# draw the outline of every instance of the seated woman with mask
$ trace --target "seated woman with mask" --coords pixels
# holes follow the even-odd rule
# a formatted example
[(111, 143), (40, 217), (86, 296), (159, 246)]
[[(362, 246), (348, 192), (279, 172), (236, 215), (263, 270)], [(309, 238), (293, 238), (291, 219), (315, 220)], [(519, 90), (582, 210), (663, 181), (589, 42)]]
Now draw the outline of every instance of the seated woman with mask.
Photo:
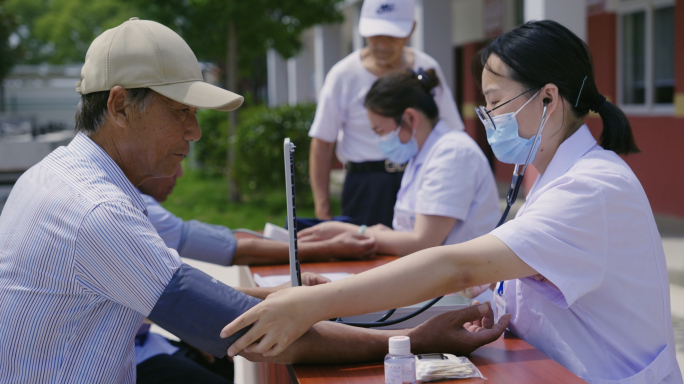
[(379, 137), (379, 146), (386, 157), (394, 163), (401, 164), (408, 162), (394, 208), (393, 230), (379, 224), (369, 228), (341, 222), (326, 222), (301, 231), (298, 236), (301, 243), (328, 239), (345, 232), (368, 234), (376, 239), (377, 253), (404, 256), (423, 249), (441, 245), (461, 243), (488, 233), (495, 228), (500, 214), (496, 185), (489, 163), (479, 146), (464, 132), (451, 129), (444, 121), (437, 119), (440, 114), (430, 91), (440, 83), (433, 69), (425, 71), (420, 68), (417, 74), (410, 72), (391, 73), (380, 78), (373, 84), (365, 99), (365, 105), (372, 128)]

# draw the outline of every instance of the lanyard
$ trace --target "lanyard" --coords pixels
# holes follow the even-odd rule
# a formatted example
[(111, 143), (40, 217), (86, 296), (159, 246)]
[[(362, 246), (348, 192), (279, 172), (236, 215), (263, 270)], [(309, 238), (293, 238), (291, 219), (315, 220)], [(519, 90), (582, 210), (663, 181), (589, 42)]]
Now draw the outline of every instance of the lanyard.
[[(507, 202), (505, 210), (499, 222), (496, 227), (497, 228), (504, 223), (509, 213), (511, 207), (515, 202), (524, 177), (525, 172), (535, 146), (536, 142), (539, 138), (546, 114), (547, 110), (547, 104), (545, 101), (541, 122), (537, 132), (533, 146), (521, 170), (519, 165), (517, 163), (515, 166), (511, 183), (506, 198)], [(504, 282), (501, 281), (497, 290), (497, 294), (503, 295), (503, 288)]]

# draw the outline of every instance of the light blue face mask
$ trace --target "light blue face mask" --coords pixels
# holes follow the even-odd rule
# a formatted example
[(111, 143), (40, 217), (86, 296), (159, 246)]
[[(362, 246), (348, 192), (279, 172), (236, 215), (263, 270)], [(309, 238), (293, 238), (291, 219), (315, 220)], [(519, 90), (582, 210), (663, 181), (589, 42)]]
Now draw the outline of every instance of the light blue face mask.
[(538, 95), (540, 91), (537, 91), (525, 104), (516, 111), (488, 118), (483, 118), (482, 114), (478, 113), (485, 127), (488, 141), (496, 158), (500, 161), (504, 163), (523, 165), (527, 162), (531, 163), (534, 159), (541, 141), (541, 134), (543, 127), (548, 120), (548, 116), (540, 126), (537, 133), (539, 139), (535, 141), (536, 135), (528, 139), (521, 138), (519, 135), (519, 128), (516, 116), (520, 111)]
[(419, 150), (418, 144), (415, 135), (416, 131), (414, 129), (411, 138), (407, 143), (402, 143), (398, 135), (403, 121), (403, 116), (397, 129), (389, 133), (379, 137), (378, 144), (380, 149), (387, 159), (396, 164), (404, 164), (414, 157), (415, 157)]

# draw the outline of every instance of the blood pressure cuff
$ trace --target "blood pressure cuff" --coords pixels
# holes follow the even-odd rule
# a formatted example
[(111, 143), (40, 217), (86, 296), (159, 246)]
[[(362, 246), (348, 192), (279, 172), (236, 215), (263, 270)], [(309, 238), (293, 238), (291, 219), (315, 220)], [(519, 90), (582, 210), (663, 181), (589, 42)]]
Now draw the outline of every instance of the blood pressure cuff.
[(223, 226), (207, 224), (195, 220), (191, 220), (183, 223), (181, 238), (178, 250), (180, 256), (220, 265), (230, 265), (232, 261), (236, 247), (237, 241), (230, 229)]
[(205, 273), (186, 264), (182, 264), (176, 272), (155, 305), (148, 317), (152, 321), (189, 344), (218, 358), (225, 356), (229, 347), (251, 327), (246, 327), (226, 339), (221, 339), (219, 335), (222, 329), (240, 315), (260, 302), (261, 300), (240, 292), (218, 281)]

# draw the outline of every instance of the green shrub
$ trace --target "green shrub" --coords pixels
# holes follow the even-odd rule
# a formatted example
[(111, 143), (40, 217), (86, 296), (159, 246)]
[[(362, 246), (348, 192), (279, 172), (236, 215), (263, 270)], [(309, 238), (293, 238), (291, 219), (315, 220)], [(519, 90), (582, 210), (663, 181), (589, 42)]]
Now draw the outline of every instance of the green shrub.
[(283, 148), (283, 141), (288, 136), (297, 147), (294, 154), (295, 166), (295, 185), (299, 204), (310, 204), (313, 200), (309, 182), (309, 152), (310, 140), (308, 132), (313, 121), (316, 106), (312, 103), (304, 103), (293, 106), (285, 105), (274, 108), (269, 108), (265, 106), (257, 106), (245, 109), (240, 112), (239, 119), (235, 140), (235, 161), (232, 168), (234, 179), (238, 185), (245, 199), (261, 199), (267, 197), (271, 191), (281, 191), (285, 189)]
[[(295, 176), (298, 204), (305, 205), (313, 202), (309, 181), (309, 171), (308, 164), (310, 140), (308, 132), (313, 121), (316, 106), (312, 103), (305, 103), (294, 106), (284, 105), (274, 108), (261, 105), (239, 109), (239, 121), (234, 139), (235, 159), (232, 169), (233, 177), (239, 188), (243, 198), (247, 201), (268, 200), (273, 192), (285, 191), (284, 173), (283, 140), (288, 136), (296, 146), (294, 158), (296, 172)], [(226, 171), (228, 143), (227, 139), (228, 115), (224, 112), (203, 110), (198, 113), (199, 124), (202, 129), (202, 138), (194, 144), (194, 155), (203, 176), (213, 177), (225, 175)]]
[(199, 163), (202, 175), (212, 177), (225, 175), (226, 171), (228, 148), (228, 113), (212, 110), (202, 110), (198, 112), (198, 121), (202, 131), (202, 135), (200, 140), (194, 143), (193, 148), (193, 155), (195, 160)]

